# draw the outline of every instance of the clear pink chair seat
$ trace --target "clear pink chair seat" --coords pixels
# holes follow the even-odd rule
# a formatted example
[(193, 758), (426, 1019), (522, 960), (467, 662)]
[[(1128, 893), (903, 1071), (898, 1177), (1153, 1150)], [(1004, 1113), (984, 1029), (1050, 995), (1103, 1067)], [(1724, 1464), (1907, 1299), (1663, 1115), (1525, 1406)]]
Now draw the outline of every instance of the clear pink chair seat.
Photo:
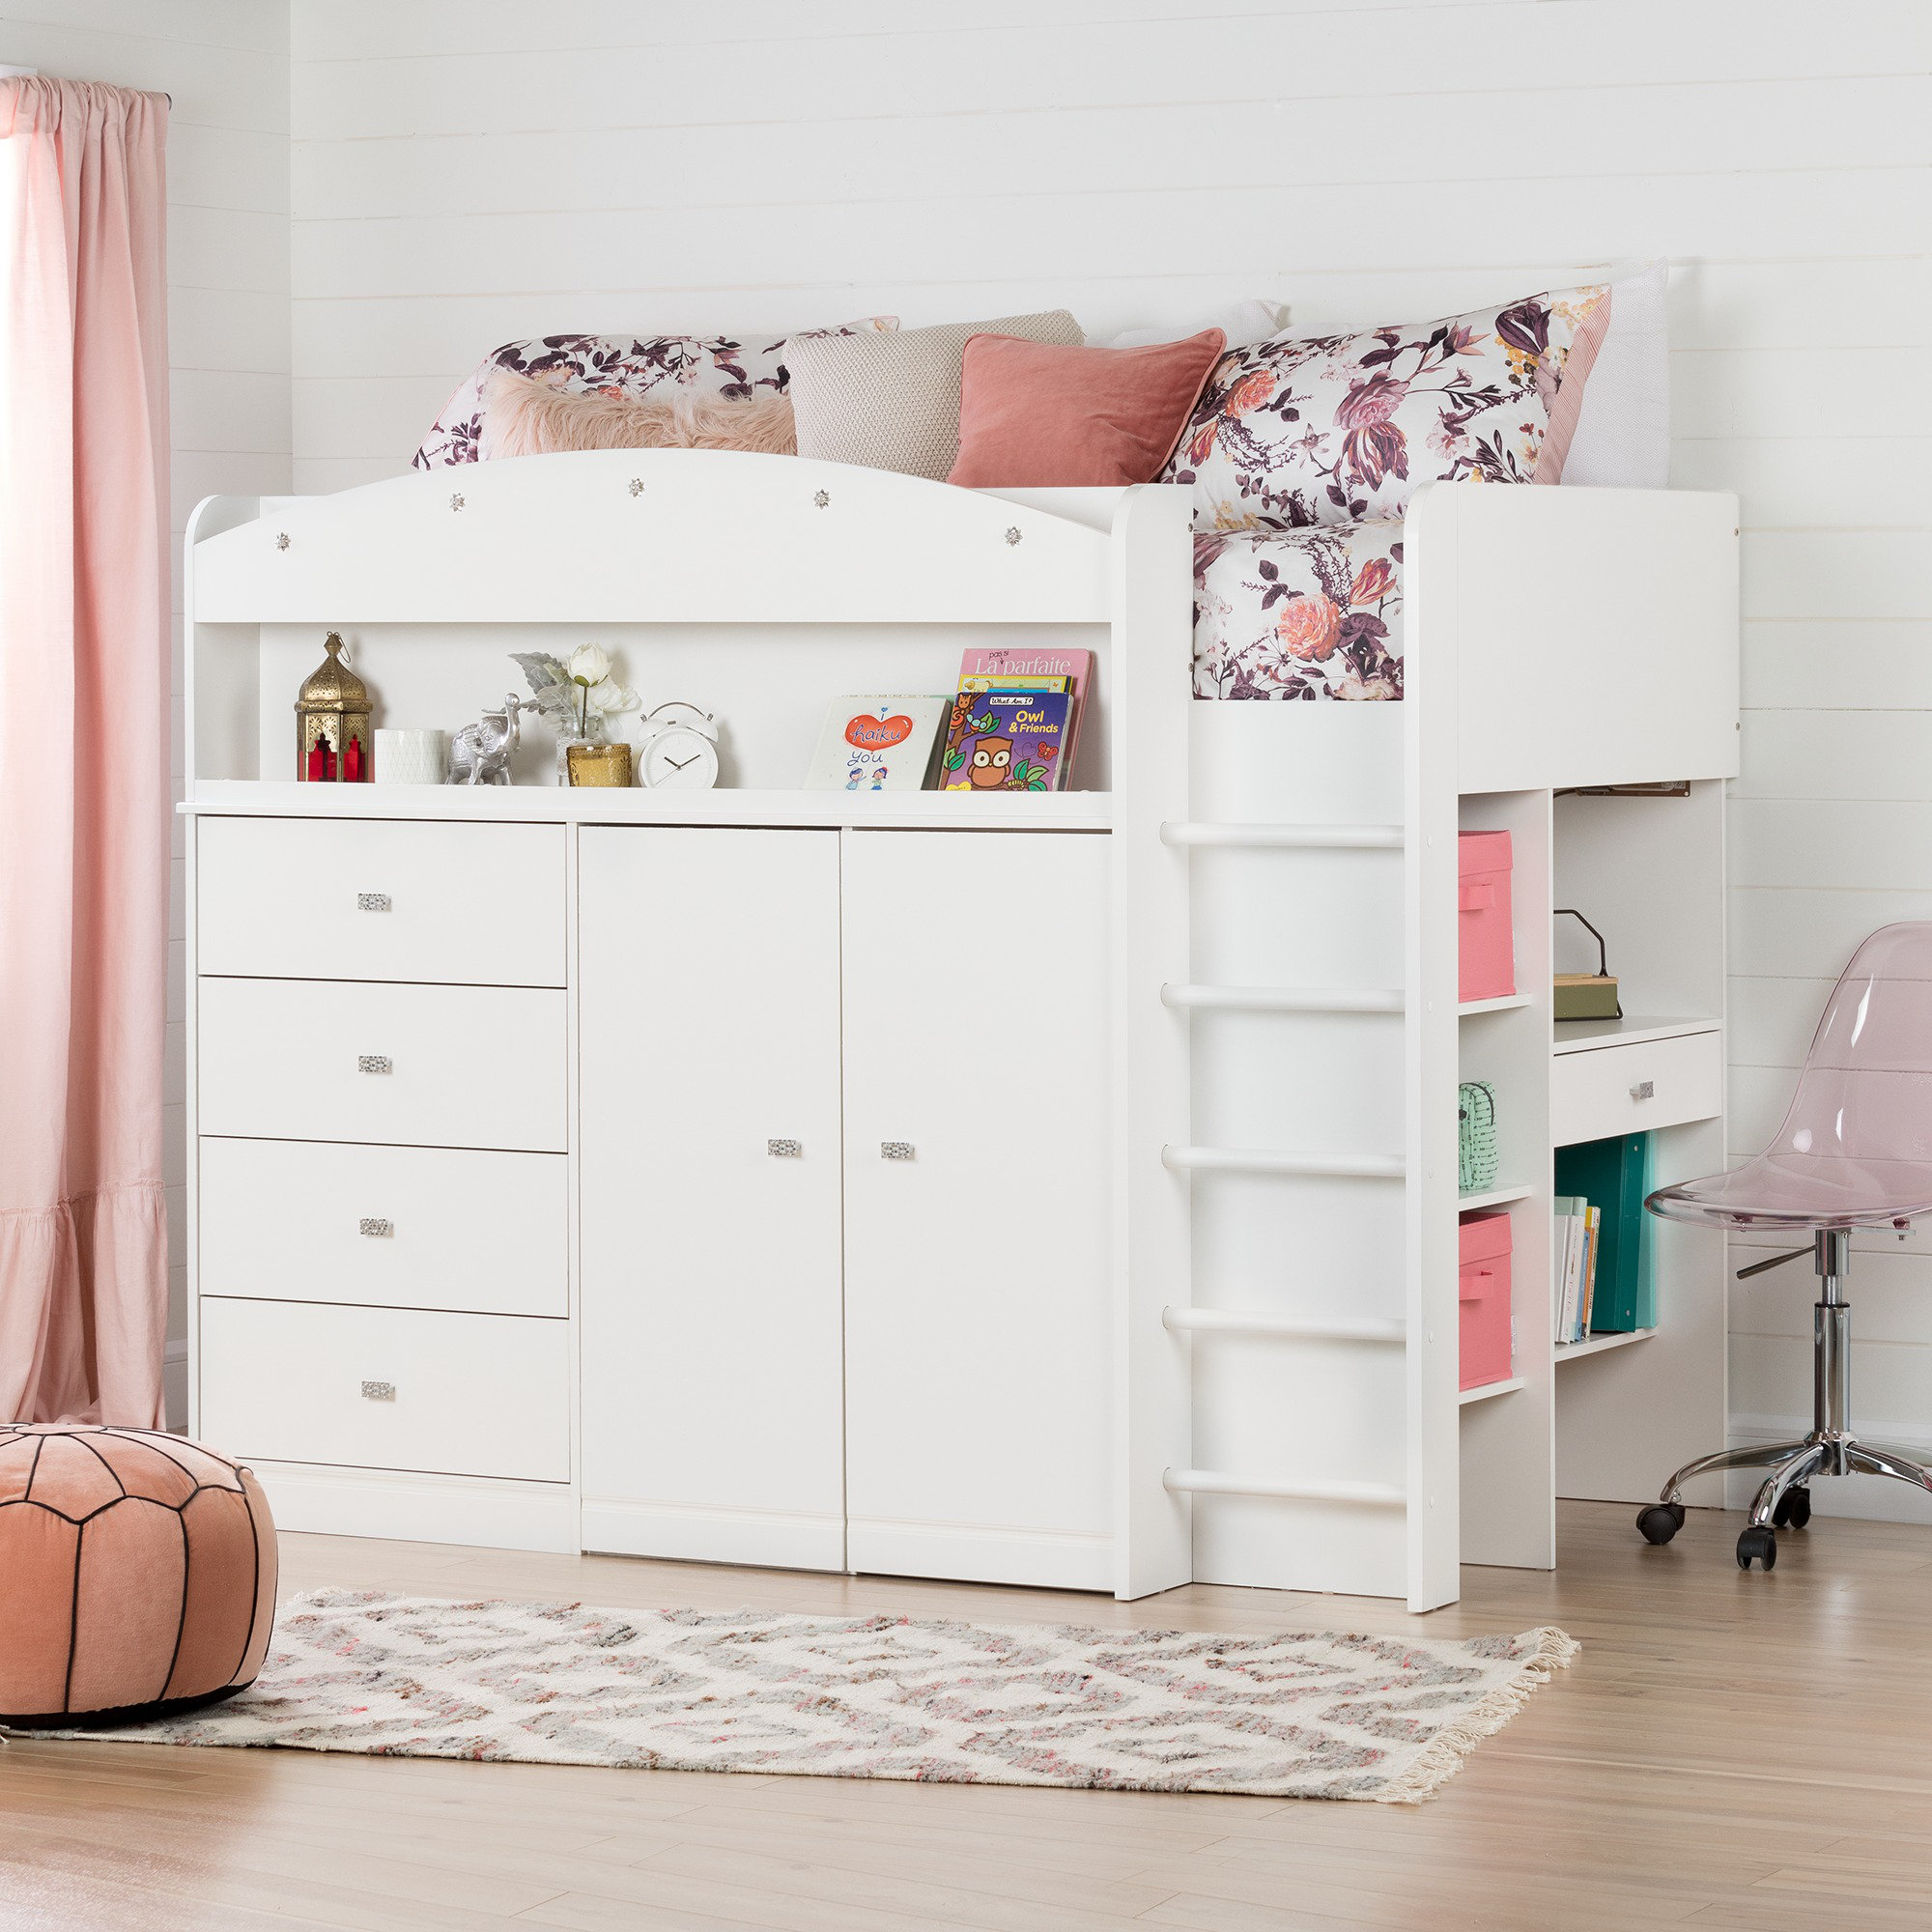
[(1739, 1469), (1768, 1469), (1736, 1549), (1740, 1567), (1776, 1562), (1776, 1531), (1807, 1525), (1813, 1478), (1861, 1474), (1889, 1477), (1932, 1492), (1932, 1472), (1900, 1450), (1859, 1439), (1850, 1426), (1850, 1308), (1844, 1293), (1855, 1229), (1898, 1226), (1932, 1211), (1932, 922), (1885, 926), (1861, 944), (1830, 997), (1803, 1065), (1790, 1105), (1772, 1146), (1735, 1170), (1662, 1188), (1645, 1204), (1660, 1216), (1729, 1230), (1803, 1231), (1812, 1236), (1811, 1247), (1753, 1264), (1740, 1273), (1756, 1274), (1810, 1252), (1821, 1288), (1814, 1313), (1814, 1427), (1803, 1440), (1727, 1448), (1677, 1469), (1636, 1521), (1649, 1543), (1667, 1544), (1685, 1523), (1680, 1486), (1701, 1475)]
[(1908, 923), (1882, 927), (1861, 945), (1827, 1003), (1783, 1122), (1771, 1147), (1737, 1170), (1663, 1188), (1650, 1198), (1651, 1210), (1668, 1218), (1743, 1229), (1839, 1230), (1884, 1226), (1932, 1212), (1932, 923)]

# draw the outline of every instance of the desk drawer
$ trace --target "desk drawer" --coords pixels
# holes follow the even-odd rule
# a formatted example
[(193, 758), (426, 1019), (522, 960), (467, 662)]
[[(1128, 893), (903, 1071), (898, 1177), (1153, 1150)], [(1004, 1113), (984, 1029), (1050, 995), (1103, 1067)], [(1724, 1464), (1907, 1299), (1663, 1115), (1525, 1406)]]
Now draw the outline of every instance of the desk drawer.
[(1721, 1112), (1723, 1084), (1720, 1034), (1714, 1032), (1559, 1054), (1553, 1059), (1551, 1082), (1551, 1139), (1558, 1146), (1638, 1132), (1710, 1118)]
[(199, 1282), (205, 1295), (562, 1318), (568, 1312), (568, 1187), (566, 1156), (559, 1154), (204, 1137), (199, 1142)]
[(564, 1151), (567, 1144), (565, 993), (548, 990), (203, 977), (198, 982), (197, 1093), (201, 1132), (228, 1136)]
[(197, 969), (204, 974), (561, 987), (565, 982), (565, 829), (549, 825), (492, 825), (206, 816), (197, 822)]
[(200, 1434), (243, 1460), (286, 1461), (440, 1474), (565, 1482), (570, 1477), (568, 1322), (557, 1321), (204, 1297), (200, 1303)]

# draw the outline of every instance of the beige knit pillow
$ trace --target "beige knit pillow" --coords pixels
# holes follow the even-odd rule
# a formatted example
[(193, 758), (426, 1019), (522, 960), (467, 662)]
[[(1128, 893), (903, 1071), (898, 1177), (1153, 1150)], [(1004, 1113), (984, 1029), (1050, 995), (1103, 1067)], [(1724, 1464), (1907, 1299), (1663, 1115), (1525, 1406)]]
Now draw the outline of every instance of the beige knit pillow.
[(844, 337), (793, 337), (787, 346), (788, 392), (795, 414), (799, 455), (945, 479), (957, 457), (962, 357), (967, 338), (978, 333), (1000, 334), (1052, 344), (1083, 346), (1084, 332), (1068, 311), (1055, 311), (962, 324)]
[(740, 399), (671, 389), (640, 397), (567, 393), (510, 371), (497, 370), (486, 379), (480, 458), (487, 460), (560, 451), (622, 448), (688, 447), (792, 455), (795, 445), (791, 404), (782, 393)]

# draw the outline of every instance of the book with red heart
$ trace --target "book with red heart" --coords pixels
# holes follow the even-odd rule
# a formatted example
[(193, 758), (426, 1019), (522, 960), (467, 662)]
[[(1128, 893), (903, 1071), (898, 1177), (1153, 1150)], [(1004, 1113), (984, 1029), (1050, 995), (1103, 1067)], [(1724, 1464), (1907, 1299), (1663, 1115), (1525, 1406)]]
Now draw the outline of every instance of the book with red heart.
[[(1094, 655), (1090, 650), (1032, 647), (968, 648), (962, 653), (957, 690), (1030, 690), (1042, 688), (1038, 681), (1063, 679), (1070, 699), (1065, 758), (1065, 770), (1054, 788), (1070, 790), (1085, 703), (1093, 679)], [(976, 685), (968, 680), (985, 680)]]
[(1068, 734), (1074, 699), (1070, 692), (1017, 690), (962, 691), (953, 700), (938, 783), (943, 790), (1057, 791), (1066, 788)]
[(832, 699), (805, 782), (805, 789), (893, 791), (928, 787), (949, 712), (949, 699), (941, 695), (849, 695)]

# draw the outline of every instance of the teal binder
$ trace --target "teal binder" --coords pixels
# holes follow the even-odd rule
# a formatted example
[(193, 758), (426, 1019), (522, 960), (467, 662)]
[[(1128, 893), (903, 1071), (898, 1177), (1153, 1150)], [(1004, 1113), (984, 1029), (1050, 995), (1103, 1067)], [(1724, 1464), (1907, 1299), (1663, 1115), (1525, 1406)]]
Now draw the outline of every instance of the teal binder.
[(1651, 1222), (1642, 1206), (1649, 1190), (1650, 1136), (1636, 1134), (1557, 1148), (1555, 1155), (1555, 1186), (1557, 1194), (1579, 1195), (1603, 1210), (1595, 1291), (1590, 1332), (1624, 1332), (1657, 1325)]

